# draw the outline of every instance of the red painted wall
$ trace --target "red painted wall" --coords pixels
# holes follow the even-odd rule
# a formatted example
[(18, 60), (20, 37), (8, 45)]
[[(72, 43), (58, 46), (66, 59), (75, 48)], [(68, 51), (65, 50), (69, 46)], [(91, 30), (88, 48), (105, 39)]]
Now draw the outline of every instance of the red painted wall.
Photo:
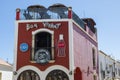
[[(68, 45), (69, 47), (68, 40), (68, 22), (48, 22), (51, 23), (55, 23), (53, 24), (60, 23), (61, 23), (61, 25), (59, 29), (54, 29), (46, 28), (51, 30), (54, 31), (54, 45), (55, 49), (54, 50), (55, 58), (55, 62), (53, 63), (49, 63), (45, 65), (41, 65), (38, 63), (31, 63), (30, 58), (31, 53), (32, 41), (32, 31), (34, 31), (40, 29), (44, 29), (44, 27), (42, 23), (43, 22), (23, 22), (25, 23), (20, 22), (19, 24), (18, 22), (18, 42), (17, 46), (18, 44), (17, 49), (17, 70), (24, 66), (28, 65), (32, 65), (37, 67), (41, 70), (43, 71), (44, 70), (52, 65), (62, 65), (69, 69), (69, 51), (68, 47), (69, 49)], [(63, 34), (64, 35), (64, 39), (66, 47), (65, 50), (66, 48), (65, 52), (66, 56), (64, 57), (58, 57), (57, 54), (58, 56), (57, 45), (59, 38), (59, 34)], [(29, 47), (29, 50), (26, 52), (21, 52), (20, 49), (20, 44), (22, 43), (28, 43)], [(26, 25), (27, 23), (32, 24), (38, 24), (38, 28), (32, 28), (27, 31), (26, 29)]]

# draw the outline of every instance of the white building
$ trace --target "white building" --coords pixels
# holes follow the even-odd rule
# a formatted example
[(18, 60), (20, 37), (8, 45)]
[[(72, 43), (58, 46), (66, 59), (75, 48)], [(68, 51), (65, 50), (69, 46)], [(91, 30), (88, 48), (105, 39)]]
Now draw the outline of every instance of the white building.
[(12, 66), (6, 62), (1, 59), (0, 60), (0, 80), (12, 80), (13, 74), (12, 70)]
[(116, 74), (115, 75), (116, 71), (115, 73), (115, 67), (116, 63), (115, 59), (114, 59), (110, 56), (109, 56), (105, 53), (101, 51), (99, 51), (99, 80), (115, 80)]
[(116, 80), (120, 80), (120, 61), (116, 61), (115, 66), (115, 78)]

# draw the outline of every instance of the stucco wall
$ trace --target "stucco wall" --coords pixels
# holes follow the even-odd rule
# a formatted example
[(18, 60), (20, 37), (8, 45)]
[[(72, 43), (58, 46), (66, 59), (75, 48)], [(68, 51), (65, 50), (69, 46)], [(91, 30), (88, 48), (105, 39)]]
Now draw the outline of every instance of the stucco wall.
[(75, 68), (78, 67), (79, 67), (82, 73), (82, 79), (85, 80), (89, 80), (87, 79), (92, 80), (93, 80), (94, 71), (93, 70), (93, 56), (92, 52), (93, 53), (92, 51), (94, 48), (95, 52), (95, 61), (96, 67), (95, 65), (97, 71), (97, 54), (98, 56), (97, 52), (98, 54), (97, 49), (97, 43), (93, 40), (84, 32), (78, 28), (76, 28), (78, 27), (74, 25), (73, 34), (74, 34), (73, 37), (74, 51), (74, 60)]
[(12, 80), (13, 75), (12, 71), (4, 71), (0, 70), (1, 76), (1, 80)]

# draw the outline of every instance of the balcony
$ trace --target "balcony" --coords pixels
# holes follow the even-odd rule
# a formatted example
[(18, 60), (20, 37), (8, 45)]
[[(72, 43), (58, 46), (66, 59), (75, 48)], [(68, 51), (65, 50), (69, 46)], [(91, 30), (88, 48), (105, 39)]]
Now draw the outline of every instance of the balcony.
[[(33, 8), (21, 9), (19, 13), (19, 20), (35, 20), (50, 19), (69, 19), (69, 11), (68, 7), (51, 7), (53, 8), (49, 7), (48, 9), (46, 8)], [(85, 29), (85, 22), (76, 15), (75, 12), (71, 11), (73, 13), (71, 15), (73, 20), (84, 29)]]
[(33, 9), (22, 9), (20, 12), (20, 19), (23, 20), (28, 20), (35, 19), (33, 20), (42, 19), (64, 19), (68, 18), (68, 12), (67, 8), (54, 8), (50, 9), (42, 8), (37, 8)]

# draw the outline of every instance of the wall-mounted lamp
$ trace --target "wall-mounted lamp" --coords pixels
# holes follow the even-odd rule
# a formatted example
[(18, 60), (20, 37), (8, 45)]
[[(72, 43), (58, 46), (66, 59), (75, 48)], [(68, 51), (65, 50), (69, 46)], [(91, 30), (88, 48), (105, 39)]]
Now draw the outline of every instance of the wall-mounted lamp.
[(13, 74), (16, 75), (17, 75), (17, 71), (13, 71)]

